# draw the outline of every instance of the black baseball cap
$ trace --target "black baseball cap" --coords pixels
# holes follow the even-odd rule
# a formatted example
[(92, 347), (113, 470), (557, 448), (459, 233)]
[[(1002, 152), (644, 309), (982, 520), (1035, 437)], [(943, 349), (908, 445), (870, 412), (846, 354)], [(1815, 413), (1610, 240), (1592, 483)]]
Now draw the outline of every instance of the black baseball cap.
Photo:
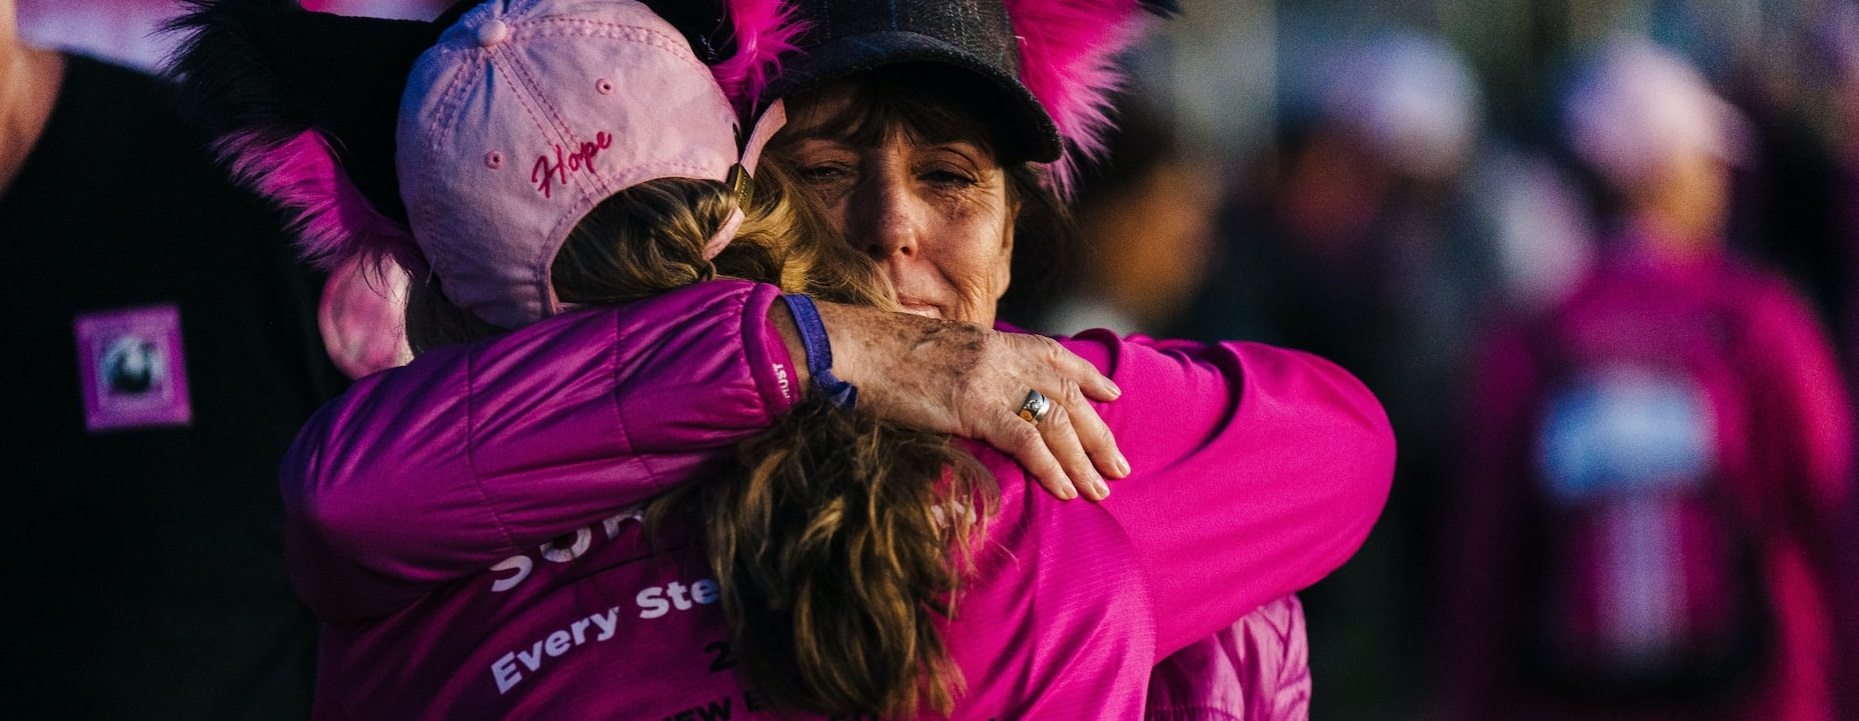
[(1060, 159), (1063, 147), (1058, 128), (1046, 109), (1020, 79), (1020, 55), (1015, 33), (1002, 0), (790, 0), (798, 18), (809, 24), (797, 42), (801, 51), (785, 58), (781, 70), (764, 91), (764, 97), (787, 98), (813, 91), (853, 75), (886, 66), (910, 64), (942, 66), (967, 73), (980, 81), (976, 87), (984, 106), (1002, 114), (1004, 138), (1014, 146), (1008, 154), (1017, 160), (1048, 162)]

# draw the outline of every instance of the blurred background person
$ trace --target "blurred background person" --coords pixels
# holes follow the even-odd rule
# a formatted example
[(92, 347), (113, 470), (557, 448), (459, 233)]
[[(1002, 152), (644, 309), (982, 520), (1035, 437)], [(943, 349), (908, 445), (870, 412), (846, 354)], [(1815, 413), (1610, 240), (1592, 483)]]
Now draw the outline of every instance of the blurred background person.
[[(162, 24), (183, 10), (179, 0), (18, 0), (18, 33), (29, 42), (42, 47), (64, 48), (153, 74), (163, 74), (163, 65), (175, 48), (175, 35), (161, 31)], [(332, 361), (348, 376), (355, 379), (380, 369), (405, 363), (412, 358), (399, 322), (406, 295), (405, 280), (394, 274), (364, 276), (358, 263), (328, 273), (317, 310), (319, 328)], [(408, 19), (429, 19), (451, 5), (450, 0), (302, 0), (305, 8), (345, 14)]]
[(1185, 319), (1191, 301), (1208, 281), (1214, 248), (1214, 222), (1225, 179), (1212, 159), (1185, 152), (1177, 120), (1159, 89), (1143, 83), (1143, 65), (1132, 62), (1135, 86), (1118, 95), (1118, 127), (1109, 134), (1104, 159), (1083, 169), (1071, 206), (1079, 235), (1076, 258), (1053, 258), (1053, 270), (1060, 277), (1057, 301), (1029, 325), (1044, 332), (1071, 334), (1098, 327), (1120, 332), (1170, 338)]
[[(1003, 310), (1040, 316), (1027, 327), (1064, 336), (1102, 327), (1124, 335), (1170, 337), (1186, 318), (1188, 306), (1209, 280), (1217, 203), (1227, 180), (1209, 158), (1192, 155), (1184, 149), (1178, 120), (1160, 89), (1143, 79), (1155, 76), (1140, 50), (1126, 58), (1133, 84), (1118, 95), (1117, 126), (1107, 133), (1105, 155), (1082, 170), (1070, 205), (1079, 238), (1067, 255), (1031, 244), (1021, 244), (1016, 251), (1042, 253), (1039, 265), (1051, 269), (1056, 294), (1029, 296), (1033, 300), (1057, 298), (1042, 307), (1030, 307), (1027, 294)], [(1316, 685), (1310, 669), (1308, 630), (1301, 600), (1295, 593), (1270, 602), (1229, 628), (1168, 656), (1150, 679), (1145, 719), (1162, 721), (1192, 718), (1306, 719)]]
[(1599, 258), (1568, 298), (1544, 311), (1504, 319), (1486, 342), (1465, 419), (1465, 474), (1442, 526), (1452, 532), (1435, 628), (1443, 644), (1440, 706), (1448, 719), (1835, 719), (1832, 558), (1853, 540), (1838, 516), (1852, 494), (1852, 414), (1831, 343), (1818, 315), (1785, 278), (1729, 248), (1732, 168), (1750, 157), (1749, 122), (1681, 58), (1641, 39), (1602, 45), (1561, 102), (1568, 148), (1600, 185), (1609, 210)]
[[(161, 24), (183, 11), (180, 0), (16, 0), (19, 36), (36, 45), (72, 49), (145, 70), (157, 70), (175, 49), (176, 37), (159, 31)], [(348, 15), (412, 19), (432, 19), (452, 4), (450, 0), (300, 0), (305, 9)]]
[(3, 571), (21, 587), (8, 593), (5, 646), (16, 660), (1, 696), (11, 717), (72, 719), (301, 719), (308, 714), (317, 626), (285, 580), (277, 468), (299, 425), (346, 384), (325, 356), (314, 313), (322, 280), (298, 265), (281, 217), (227, 181), (168, 82), (137, 69), (19, 41), (13, 0), (0, 0), (0, 235), (13, 276), (5, 285), (5, 307), (11, 309), (6, 410), (0, 429), (9, 440), (0, 524), (9, 552)]
[(1432, 522), (1426, 518), (1450, 439), (1445, 435), (1460, 372), (1466, 329), (1499, 276), (1489, 237), (1477, 228), (1469, 182), (1483, 137), (1481, 92), (1469, 67), (1449, 45), (1428, 32), (1388, 30), (1363, 39), (1329, 44), (1302, 85), (1284, 92), (1298, 99), (1282, 112), (1281, 141), (1271, 162), (1254, 167), (1226, 200), (1212, 282), (1197, 298), (1185, 332), (1191, 337), (1249, 337), (1312, 351), (1351, 369), (1383, 399), (1400, 441), (1396, 489), (1369, 542), (1350, 564), (1303, 595), (1312, 620), (1312, 663), (1318, 679), (1374, 700), (1349, 713), (1379, 713), (1389, 699), (1412, 699), (1418, 675), (1409, 676), (1424, 638), (1408, 619), (1418, 616), (1425, 537)]

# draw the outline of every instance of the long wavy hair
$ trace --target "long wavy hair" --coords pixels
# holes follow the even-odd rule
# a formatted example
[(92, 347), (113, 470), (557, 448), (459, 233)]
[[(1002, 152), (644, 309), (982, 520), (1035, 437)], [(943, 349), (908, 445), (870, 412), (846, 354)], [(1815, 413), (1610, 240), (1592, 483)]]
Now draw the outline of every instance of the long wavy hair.
[[(908, 719), (924, 708), (947, 715), (965, 684), (944, 643), (939, 624), (953, 616), (958, 593), (973, 566), (970, 544), (998, 505), (999, 487), (985, 468), (950, 437), (882, 420), (864, 411), (846, 411), (812, 395), (738, 448), (734, 476), (683, 486), (648, 502), (645, 515), (649, 539), (667, 522), (699, 523), (746, 681), (774, 706), (831, 715), (872, 712)], [(794, 190), (779, 162), (762, 163), (753, 200), (737, 238), (711, 262), (703, 259), (704, 244), (738, 206), (722, 182), (665, 178), (629, 188), (597, 205), (570, 234), (552, 265), (553, 284), (561, 301), (584, 305), (621, 304), (719, 276), (751, 279), (832, 301), (897, 309), (887, 283), (872, 262), (840, 240), (808, 194)], [(409, 297), (407, 331), (415, 352), (502, 332), (448, 302), (435, 282), (415, 282)]]

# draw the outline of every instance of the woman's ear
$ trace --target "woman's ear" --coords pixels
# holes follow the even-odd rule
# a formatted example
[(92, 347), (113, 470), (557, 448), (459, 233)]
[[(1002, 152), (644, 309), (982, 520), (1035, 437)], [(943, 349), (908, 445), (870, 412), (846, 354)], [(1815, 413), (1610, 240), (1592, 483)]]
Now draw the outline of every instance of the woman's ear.
[(1010, 284), (1012, 276), (1012, 262), (1015, 237), (1015, 228), (1020, 208), (1017, 200), (1010, 198), (1007, 213), (1003, 223), (999, 256), (993, 270), (995, 285), (994, 300), (998, 303), (1005, 294)]
[(994, 270), (996, 285), (995, 299), (997, 303), (1004, 297), (1010, 285), (1012, 277), (1014, 244), (1016, 239), (1016, 231), (1025, 203), (1022, 197), (1022, 190), (1011, 169), (1002, 168), (1002, 179), (1005, 186), (1006, 211), (1003, 223), (998, 261)]

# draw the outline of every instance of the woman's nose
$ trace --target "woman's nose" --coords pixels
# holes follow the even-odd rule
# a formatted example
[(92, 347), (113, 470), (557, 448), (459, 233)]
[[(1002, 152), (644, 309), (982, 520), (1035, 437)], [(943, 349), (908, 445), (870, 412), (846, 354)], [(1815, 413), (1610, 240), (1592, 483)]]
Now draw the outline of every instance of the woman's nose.
[(868, 180), (852, 200), (855, 214), (861, 217), (849, 238), (856, 248), (866, 253), (875, 260), (882, 261), (900, 256), (907, 257), (916, 255), (919, 249), (921, 225), (920, 201), (910, 193), (907, 184), (882, 174)]

